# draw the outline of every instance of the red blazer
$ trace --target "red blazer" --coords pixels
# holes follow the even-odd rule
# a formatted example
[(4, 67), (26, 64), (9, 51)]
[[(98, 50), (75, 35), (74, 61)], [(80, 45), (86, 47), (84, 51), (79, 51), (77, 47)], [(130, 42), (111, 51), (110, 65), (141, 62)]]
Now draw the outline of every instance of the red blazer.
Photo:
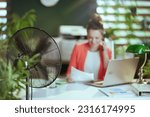
[[(84, 65), (88, 50), (89, 50), (89, 44), (87, 41), (86, 43), (78, 44), (76, 44), (71, 55), (70, 62), (68, 67), (67, 74), (70, 74), (71, 72), (71, 68), (72, 66), (82, 71), (84, 71)], [(104, 76), (106, 71), (106, 68), (104, 68), (104, 59), (103, 52), (103, 48), (104, 47), (100, 46), (100, 51), (99, 49), (100, 55), (100, 64), (101, 62), (98, 75), (98, 80), (104, 80)], [(111, 52), (108, 48), (107, 50), (109, 59), (111, 58)]]

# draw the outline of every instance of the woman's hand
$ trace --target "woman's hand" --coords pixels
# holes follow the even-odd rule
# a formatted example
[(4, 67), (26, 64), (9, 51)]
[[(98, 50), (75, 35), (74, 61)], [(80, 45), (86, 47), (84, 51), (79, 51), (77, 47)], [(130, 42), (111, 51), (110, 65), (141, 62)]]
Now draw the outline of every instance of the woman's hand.
[(73, 81), (71, 77), (70, 78), (70, 74), (68, 74), (67, 77), (67, 81), (68, 83), (72, 83)]
[(103, 48), (104, 60), (104, 65), (106, 69), (109, 62), (109, 59), (107, 49), (106, 43), (103, 41), (102, 44)]

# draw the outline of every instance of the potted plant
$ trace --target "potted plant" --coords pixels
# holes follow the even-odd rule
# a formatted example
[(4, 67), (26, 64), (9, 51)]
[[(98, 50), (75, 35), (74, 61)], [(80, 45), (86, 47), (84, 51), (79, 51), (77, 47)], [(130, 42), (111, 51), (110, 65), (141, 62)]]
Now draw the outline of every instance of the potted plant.
[(18, 66), (18, 68), (13, 67), (10, 62), (8, 64), (5, 60), (1, 59), (0, 60), (0, 87), (1, 85), (0, 92), (0, 99), (17, 99), (21, 98), (19, 96), (20, 91), (23, 89), (24, 89), (25, 79), (28, 75), (28, 71), (25, 71), (23, 67), (22, 68)]
[[(26, 83), (25, 78), (29, 76), (29, 72), (26, 70), (25, 69), (24, 63), (20, 61), (17, 62), (17, 66), (14, 67), (11, 63), (7, 61), (5, 55), (6, 55), (7, 47), (8, 46), (7, 43), (12, 35), (17, 31), (20, 29), (27, 27), (33, 27), (35, 23), (36, 19), (36, 14), (35, 10), (30, 10), (27, 12), (21, 17), (15, 14), (12, 15), (12, 20), (9, 22), (8, 22), (6, 31), (7, 39), (3, 40), (0, 39), (0, 75), (0, 87), (1, 85), (0, 92), (0, 99), (20, 99), (19, 95), (22, 89), (24, 89)], [(0, 32), (3, 27), (3, 25), (0, 25)], [(34, 61), (33, 59), (32, 61)]]

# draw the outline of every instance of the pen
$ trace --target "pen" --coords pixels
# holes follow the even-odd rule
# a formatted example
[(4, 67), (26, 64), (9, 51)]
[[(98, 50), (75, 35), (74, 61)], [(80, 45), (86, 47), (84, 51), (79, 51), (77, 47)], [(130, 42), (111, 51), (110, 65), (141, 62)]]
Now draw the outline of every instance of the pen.
[(108, 97), (110, 96), (103, 91), (99, 89), (99, 91)]

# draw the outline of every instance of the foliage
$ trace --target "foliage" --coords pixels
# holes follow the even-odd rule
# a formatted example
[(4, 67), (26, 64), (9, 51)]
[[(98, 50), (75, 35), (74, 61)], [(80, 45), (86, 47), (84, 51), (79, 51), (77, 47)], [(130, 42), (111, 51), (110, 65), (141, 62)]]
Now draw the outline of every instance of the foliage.
[[(132, 39), (136, 39), (136, 34), (135, 36), (133, 32), (134, 32), (133, 22), (137, 22), (137, 20), (135, 16), (137, 15), (136, 13), (137, 9), (134, 5), (132, 6), (124, 6), (125, 11), (126, 10), (124, 14), (124, 15), (121, 16), (124, 17), (125, 21), (123, 23), (127, 26), (126, 31), (127, 29), (126, 34), (126, 39), (128, 40)], [(117, 33), (118, 35), (118, 32), (120, 29), (116, 23), (116, 27), (114, 28), (111, 27), (106, 30), (105, 37), (115, 40), (116, 40), (121, 38), (116, 35)], [(114, 12), (116, 22), (119, 21), (120, 21), (119, 15), (120, 17), (120, 10), (119, 12), (118, 8), (123, 5), (118, 1), (115, 2), (117, 3), (114, 7), (114, 8), (116, 12), (115, 14)], [(109, 7), (111, 7), (106, 5), (107, 7), (104, 8), (105, 12), (105, 16), (106, 15), (108, 14), (106, 9)], [(130, 41), (127, 42), (130, 43)]]
[[(125, 37), (127, 41), (127, 44), (125, 45), (122, 44), (115, 46), (115, 58), (117, 58), (121, 56), (123, 58), (125, 57), (125, 53), (124, 55), (126, 49), (129, 43), (130, 45), (131, 43), (130, 39), (137, 39), (138, 37), (136, 36), (134, 30), (135, 32), (135, 29), (133, 23), (133, 22), (136, 23), (140, 23), (141, 26), (140, 30), (144, 31), (148, 29), (148, 24), (147, 26), (145, 25), (149, 23), (148, 22), (148, 21), (146, 17), (143, 17), (143, 20), (141, 22), (137, 21), (140, 20), (135, 16), (139, 15), (137, 13), (137, 7), (136, 9), (137, 3), (137, 1), (133, 1), (129, 6), (124, 6), (122, 7), (126, 9), (126, 10), (124, 15), (121, 16), (125, 19), (123, 23), (127, 26), (126, 30), (125, 34), (126, 32), (126, 37)], [(117, 24), (115, 28), (110, 27), (106, 30), (105, 37), (109, 38), (113, 40), (117, 40), (120, 38), (116, 35), (118, 35), (119, 28), (117, 26)], [(120, 12), (118, 8), (121, 6), (122, 6), (123, 1), (116, 0), (116, 5), (113, 6), (114, 10), (115, 8), (115, 14), (114, 12), (115, 18), (115, 20), (116, 22), (120, 20), (119, 17), (118, 18)], [(149, 60), (144, 68), (145, 73), (144, 74), (148, 75), (148, 73), (150, 77), (150, 67)], [(140, 41), (143, 41), (144, 45), (145, 45), (149, 46), (150, 49), (150, 43), (150, 42), (148, 38), (143, 39)], [(107, 1), (106, 0), (104, 9), (105, 11), (105, 15), (109, 14), (107, 12), (107, 8), (111, 7), (109, 6), (111, 5), (107, 5)], [(148, 59), (150, 58), (150, 54), (148, 54)], [(142, 51), (144, 50), (142, 50), (138, 52), (143, 53)], [(133, 51), (136, 52), (136, 49)], [(141, 60), (140, 62), (144, 60), (140, 59)], [(121, 35), (120, 37), (122, 37)], [(140, 36), (139, 38), (140, 39)]]
[[(124, 58), (126, 56), (125, 53), (125, 49), (123, 48), (127, 48), (127, 45), (131, 43), (130, 39), (137, 39), (136, 35), (134, 33), (134, 29), (133, 22), (137, 22), (137, 18), (135, 17), (136, 15), (136, 9), (135, 5), (131, 6), (124, 6), (125, 13), (123, 13), (123, 15), (120, 15), (121, 14), (119, 9), (117, 8), (121, 8), (119, 7), (123, 5), (118, 1), (116, 1), (117, 4), (113, 7), (115, 11), (114, 15), (115, 17), (115, 22), (116, 26), (114, 27), (109, 27), (107, 30), (106, 28), (105, 37), (113, 40), (114, 40), (115, 43), (120, 41), (126, 39), (125, 45), (124, 43), (116, 44), (115, 45), (114, 52), (115, 50), (115, 58), (122, 57), (120, 58)], [(125, 34), (126, 36), (125, 37), (118, 33), (120, 33), (120, 28), (121, 28), (118, 24), (119, 21), (120, 23), (120, 16), (125, 20), (122, 23), (126, 26), (125, 31), (126, 33)], [(110, 7), (110, 6), (103, 8), (106, 9)], [(105, 13), (107, 16), (107, 9)]]
[(0, 58), (3, 58), (4, 59), (6, 53), (7, 47), (7, 40), (0, 40)]
[(148, 61), (144, 67), (144, 76), (150, 77), (150, 60), (148, 60)]
[[(15, 14), (12, 15), (12, 20), (11, 20), (7, 23), (7, 27), (6, 31), (7, 39), (3, 40), (0, 39), (0, 87), (1, 85), (0, 92), (0, 99), (19, 99), (19, 97), (18, 97), (20, 92), (25, 86), (26, 83), (25, 80), (26, 77), (29, 77), (29, 71), (24, 67), (26, 67), (24, 61), (17, 61), (17, 65), (16, 67), (12, 66), (11, 62), (7, 62), (5, 56), (7, 49), (7, 44), (11, 36), (17, 31), (23, 28), (28, 27), (33, 27), (35, 23), (36, 19), (36, 14), (35, 10), (31, 10), (27, 12), (21, 17), (19, 15)], [(31, 65), (34, 64), (35, 58), (36, 60), (37, 54), (36, 56), (30, 59), (28, 59), (28, 63), (29, 61)], [(1, 24), (0, 27), (0, 32), (1, 32), (4, 25)], [(29, 57), (24, 57), (27, 58)]]
[(1, 96), (0, 94), (0, 99), (19, 99), (18, 97), (20, 91), (22, 91), (20, 90), (24, 88), (24, 85), (22, 84), (25, 84), (25, 79), (28, 75), (28, 71), (26, 71), (22, 69), (18, 70), (12, 66), (10, 62), (7, 65), (6, 61), (5, 61), (1, 59), (0, 60), (0, 85), (1, 87), (0, 92)]
[[(23, 15), (22, 17), (16, 14), (13, 14), (11, 20), (7, 23), (7, 27), (6, 31), (7, 39), (4, 40), (0, 39), (0, 48), (1, 46), (0, 51), (0, 56), (2, 57), (4, 56), (4, 52), (6, 52), (7, 46), (7, 42), (11, 37), (14, 33), (20, 29), (27, 27), (31, 27), (35, 25), (36, 19), (36, 11), (32, 9), (30, 10)], [(2, 30), (5, 26), (6, 25), (0, 24), (0, 32), (2, 32)]]
[[(35, 54), (34, 56), (30, 58), (26, 55), (21, 58), (17, 60), (16, 66), (12, 66), (12, 65), (9, 61), (8, 64), (2, 59), (0, 59), (0, 85), (1, 87), (0, 92), (1, 96), (0, 94), (0, 99), (19, 99), (18, 96), (22, 88), (23, 89), (25, 85), (26, 83), (27, 85), (26, 80), (27, 79), (25, 78), (30, 77), (30, 73), (29, 73), (31, 68), (30, 67), (34, 66), (39, 60), (39, 54)], [(26, 62), (28, 65), (30, 66), (26, 66)]]
[(36, 14), (35, 10), (31, 9), (33, 10), (31, 10), (27, 12), (21, 17), (19, 15), (15, 14), (12, 15), (12, 21), (8, 23), (8, 27), (6, 31), (7, 33), (8, 38), (10, 38), (14, 33), (20, 29), (27, 27), (31, 27), (35, 25), (34, 24), (36, 20)]
[[(144, 73), (145, 77), (150, 77), (150, 53), (148, 53), (147, 60), (147, 62), (145, 66), (144, 67)], [(142, 40), (144, 45), (148, 46), (150, 49), (150, 40), (148, 39), (144, 39)]]

